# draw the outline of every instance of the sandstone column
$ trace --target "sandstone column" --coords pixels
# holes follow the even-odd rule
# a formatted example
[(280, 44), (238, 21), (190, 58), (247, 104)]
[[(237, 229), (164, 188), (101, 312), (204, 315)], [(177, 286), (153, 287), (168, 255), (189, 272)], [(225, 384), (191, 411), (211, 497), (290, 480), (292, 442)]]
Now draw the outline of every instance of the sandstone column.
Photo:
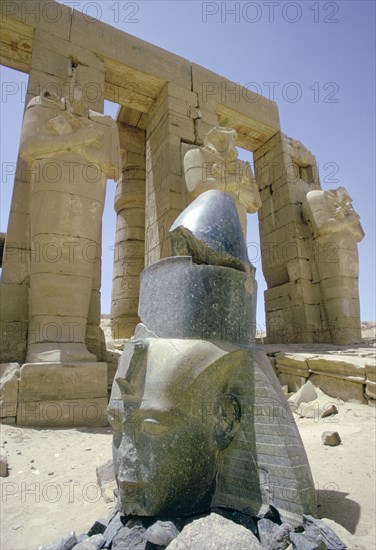
[(121, 149), (123, 153), (123, 162), (122, 175), (117, 185), (115, 200), (115, 208), (117, 215), (113, 277), (111, 312), (111, 326), (113, 339), (117, 339), (131, 337), (138, 322), (139, 277), (144, 266), (145, 234), (145, 131), (118, 122)]

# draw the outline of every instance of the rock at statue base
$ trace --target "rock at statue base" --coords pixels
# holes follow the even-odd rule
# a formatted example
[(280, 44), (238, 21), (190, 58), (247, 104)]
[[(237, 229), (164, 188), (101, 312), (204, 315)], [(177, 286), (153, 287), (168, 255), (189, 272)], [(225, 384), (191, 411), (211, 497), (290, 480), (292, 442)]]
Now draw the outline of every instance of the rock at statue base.
[(280, 525), (266, 518), (261, 518), (257, 523), (258, 532), (261, 543), (264, 548), (268, 548), (268, 550), (285, 550), (291, 542), (289, 536), (293, 528), (290, 524), (284, 523)]
[(81, 542), (74, 547), (73, 546), (74, 550), (100, 550), (103, 546), (105, 540), (102, 534), (97, 534), (92, 536)]
[(212, 550), (216, 548), (223, 550), (245, 549), (250, 550), (262, 550), (262, 546), (256, 537), (246, 528), (216, 514), (213, 513), (209, 516), (194, 521), (185, 527), (181, 533), (175, 538), (167, 548), (170, 550), (185, 550), (188, 548), (204, 550)]
[(144, 532), (144, 538), (148, 541), (156, 545), (163, 546), (167, 546), (178, 536), (180, 532), (172, 522), (168, 521), (157, 521)]
[(147, 540), (144, 538), (145, 528), (138, 525), (131, 528), (123, 527), (117, 534), (113, 540), (112, 546), (112, 550), (146, 550), (147, 544)]
[(60, 539), (48, 545), (42, 546), (40, 546), (38, 550), (72, 550), (78, 543), (78, 541), (74, 532), (71, 532), (71, 533)]

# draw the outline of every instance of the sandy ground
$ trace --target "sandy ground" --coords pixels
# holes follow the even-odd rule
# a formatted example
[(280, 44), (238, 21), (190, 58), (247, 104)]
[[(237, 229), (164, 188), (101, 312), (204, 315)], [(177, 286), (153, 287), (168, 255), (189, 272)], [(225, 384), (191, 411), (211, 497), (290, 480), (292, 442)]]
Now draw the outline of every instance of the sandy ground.
[[(104, 502), (96, 485), (96, 466), (105, 462), (111, 457), (111, 432), (110, 428), (96, 429), (34, 429), (9, 426), (1, 426), (2, 442), (8, 454), (11, 475), (1, 479), (1, 550), (24, 550), (35, 549), (41, 544), (45, 544), (73, 530), (78, 534), (86, 531), (98, 517), (106, 517), (113, 505)], [(355, 536), (348, 538), (348, 548), (374, 550), (376, 543), (374, 522), (375, 510), (375, 408), (365, 405), (346, 403), (322, 395), (318, 401), (310, 404), (314, 418), (296, 418), (307, 451), (318, 494), (318, 516), (332, 519), (343, 526)], [(339, 447), (322, 446), (321, 435), (326, 430), (338, 430), (343, 442)], [(321, 419), (318, 412), (328, 401), (337, 403), (339, 414), (326, 419)]]

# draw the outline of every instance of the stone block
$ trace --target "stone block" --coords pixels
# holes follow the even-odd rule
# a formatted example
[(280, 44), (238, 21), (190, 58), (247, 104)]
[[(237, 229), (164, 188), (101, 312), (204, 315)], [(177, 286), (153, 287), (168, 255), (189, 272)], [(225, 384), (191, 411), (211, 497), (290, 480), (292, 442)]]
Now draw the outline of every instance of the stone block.
[(139, 301), (138, 298), (123, 298), (117, 299), (112, 301), (112, 305), (111, 310), (112, 319), (116, 319), (120, 321), (120, 317), (124, 316), (124, 312), (127, 312), (127, 316), (132, 315), (137, 316), (138, 310), (138, 305)]
[(68, 364), (50, 363), (27, 363), (23, 365), (20, 372), (19, 393), (18, 398), (20, 402), (57, 401), (70, 400), (75, 399), (80, 400), (96, 398), (105, 398), (107, 395), (107, 364), (103, 362), (89, 363), (72, 362)]
[(0, 320), (0, 361), (4, 363), (12, 362), (16, 361), (20, 363), (24, 362), (26, 354), (27, 336), (28, 325), (27, 322)]
[[(87, 182), (81, 185), (81, 189), (74, 188), (72, 183), (72, 190), (68, 189), (69, 185), (64, 183), (64, 193), (59, 190), (54, 190), (46, 191), (41, 188), (45, 185), (39, 184), (37, 190), (33, 195), (33, 212), (43, 211), (43, 215), (38, 220), (35, 218), (33, 226), (33, 234), (36, 235), (43, 233), (52, 234), (70, 235), (75, 234), (84, 239), (88, 239), (96, 243), (98, 239), (98, 232), (96, 220), (102, 213), (104, 197), (100, 191), (102, 185), (98, 178), (102, 176), (99, 173), (95, 176), (94, 174), (86, 177), (92, 179), (90, 183), (92, 189), (88, 189), (88, 197), (78, 193), (79, 191), (86, 194), (86, 190), (89, 186)], [(63, 174), (61, 178), (69, 182), (69, 174)], [(82, 222), (82, 218), (87, 219), (83, 229), (81, 226)], [(48, 196), (49, 209), (44, 208)]]
[(137, 275), (135, 276), (129, 276), (117, 277), (113, 279), (112, 288), (112, 295), (118, 299), (125, 298), (138, 298), (140, 289), (140, 279)]
[(358, 284), (358, 277), (340, 277), (336, 276), (328, 279), (324, 279), (320, 281), (320, 287), (325, 297), (325, 300), (329, 300), (335, 298), (350, 298), (359, 299)]
[(19, 374), (20, 372), (18, 363), (0, 363), (0, 417), (3, 418), (16, 416), (17, 406), (18, 380)]
[[(56, 312), (59, 312), (60, 317), (67, 317), (82, 316), (82, 303), (86, 303), (88, 309), (91, 289), (91, 278), (85, 276), (81, 276), (61, 274), (55, 274), (52, 279), (51, 274), (41, 272), (32, 275), (31, 278), (32, 283), (29, 296), (30, 310), (30, 315), (49, 316), (56, 318), (51, 318), (51, 322), (57, 322)], [(58, 281), (59, 294), (54, 293)], [(52, 298), (49, 300), (44, 300), (45, 295)]]
[(376, 382), (371, 381), (367, 380), (366, 385), (365, 391), (366, 395), (367, 398), (376, 399)]
[(366, 377), (367, 381), (371, 381), (376, 383), (376, 365), (375, 360), (372, 360), (372, 358), (366, 358), (366, 367), (365, 365), (366, 373)]
[[(331, 338), (333, 343), (341, 345), (347, 345), (351, 343), (360, 343), (362, 340), (361, 334), (360, 323), (359, 319), (350, 319), (340, 319), (332, 321), (329, 320), (329, 324), (331, 331)], [(342, 326), (340, 325), (349, 324), (353, 324), (353, 326)]]
[(71, 23), (71, 9), (67, 6), (63, 5), (59, 5), (54, 9), (49, 9), (50, 3), (38, 3), (27, 8), (22, 0), (13, 0), (11, 4), (11, 11), (6, 3), (0, 4), (0, 9), (3, 14), (3, 19), (7, 20), (11, 14), (11, 18), (23, 23), (29, 28), (35, 28), (37, 22), (39, 27), (49, 33), (53, 36), (60, 37), (67, 41), (69, 40)]
[(364, 397), (363, 385), (357, 382), (322, 375), (314, 374), (310, 376), (310, 380), (314, 385), (322, 390), (326, 395), (340, 399), (346, 402), (365, 403), (366, 401)]
[(2, 275), (2, 284), (11, 283), (24, 285), (28, 284), (29, 272), (29, 264), (30, 252), (29, 245), (26, 246), (26, 242), (12, 244), (8, 238), (3, 254)]
[(32, 263), (32, 273), (44, 273), (55, 274), (59, 276), (66, 275), (78, 275), (91, 278), (93, 273), (93, 264), (98, 262), (101, 255), (101, 248), (98, 242), (89, 239), (85, 239), (78, 236), (73, 237), (66, 235), (48, 233), (39, 234), (33, 238), (31, 255)]
[(142, 258), (131, 257), (124, 259), (121, 261), (115, 261), (113, 269), (113, 278), (118, 277), (133, 276), (138, 277), (144, 266), (144, 260), (142, 255)]
[(111, 320), (111, 330), (113, 339), (117, 339), (130, 338), (134, 335), (135, 329), (138, 323), (140, 323), (140, 318), (135, 314), (130, 311), (122, 313), (124, 314)]
[(8, 319), (27, 322), (28, 318), (28, 294), (29, 286), (25, 285), (8, 283), (2, 283), (0, 287), (0, 309), (1, 319), (5, 320)]
[[(88, 49), (101, 58), (106, 58), (105, 65), (111, 66), (112, 71), (121, 73), (132, 82), (138, 82), (140, 91), (144, 83), (160, 92), (165, 82), (170, 81), (174, 82), (181, 87), (190, 91), (192, 87), (191, 82), (191, 66), (189, 61), (181, 57), (117, 29), (98, 21), (93, 22), (92, 32), (88, 34), (87, 16), (75, 10), (71, 30), (70, 39), (72, 43)], [(124, 60), (127, 60), (127, 66), (124, 65)], [(98, 41), (98, 33), (102, 37)]]
[(281, 385), (283, 386), (287, 386), (288, 390), (288, 393), (295, 392), (296, 392), (305, 384), (306, 380), (306, 378), (302, 376), (298, 376), (290, 374), (284, 373), (283, 372), (278, 374), (278, 379)]
[[(116, 225), (116, 232), (120, 234), (125, 229), (134, 227), (139, 228), (144, 227), (145, 223), (145, 211), (144, 207), (142, 208), (133, 208), (125, 209), (125, 212), (121, 211), (118, 213)], [(119, 239), (120, 241), (127, 239)]]
[(74, 399), (43, 401), (19, 402), (17, 410), (17, 425), (66, 427), (71, 426), (105, 426), (108, 424), (107, 409), (107, 398), (92, 398), (90, 399)]
[(343, 297), (337, 298), (327, 299), (324, 296), (325, 304), (325, 309), (327, 313), (329, 319), (344, 318), (350, 317), (355, 318), (360, 318), (360, 308), (359, 301), (358, 297), (354, 298)]
[(13, 425), (16, 423), (16, 416), (9, 416), (5, 417), (0, 417), (0, 424)]
[(119, 137), (120, 145), (121, 149), (139, 154), (144, 157), (145, 151), (145, 131), (139, 128), (125, 124), (117, 120), (117, 124), (119, 132)]
[(312, 357), (312, 355), (304, 353), (295, 354), (282, 352), (276, 354), (276, 368), (278, 372), (290, 375), (307, 378), (309, 377), (309, 370), (307, 360), (308, 358)]
[(29, 228), (30, 224), (29, 219), (29, 214), (27, 213), (15, 211), (11, 210), (8, 224), (7, 235), (7, 241), (10, 243), (16, 243), (19, 247), (23, 245), (26, 249), (26, 243), (28, 242), (29, 234)]
[(346, 379), (355, 382), (364, 383), (366, 378), (366, 358), (351, 356), (329, 354), (306, 358), (310, 372), (317, 374), (322, 374), (326, 376), (332, 376), (336, 378)]
[(304, 258), (297, 258), (287, 262), (287, 271), (291, 282), (301, 279), (308, 280), (308, 281), (312, 280), (312, 275), (310, 265), (308, 259)]

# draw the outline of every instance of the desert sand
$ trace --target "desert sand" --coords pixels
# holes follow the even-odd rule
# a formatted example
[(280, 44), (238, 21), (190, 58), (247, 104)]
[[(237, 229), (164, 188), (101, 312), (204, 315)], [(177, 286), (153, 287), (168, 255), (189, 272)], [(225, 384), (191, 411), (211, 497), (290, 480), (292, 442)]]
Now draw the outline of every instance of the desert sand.
[[(107, 516), (115, 503), (105, 503), (96, 484), (96, 467), (111, 458), (111, 429), (36, 429), (2, 425), (1, 430), (2, 443), (6, 450), (10, 467), (9, 476), (1, 479), (1, 550), (24, 550), (35, 549), (73, 530), (78, 534), (87, 531), (97, 518)], [(348, 403), (321, 395), (309, 405), (313, 418), (301, 418), (296, 414), (296, 419), (309, 459), (317, 490), (318, 502), (318, 517), (334, 520), (348, 531), (336, 529), (350, 549), (374, 550), (376, 542), (375, 519), (375, 408), (367, 405)], [(342, 440), (341, 446), (333, 447), (323, 446), (321, 439), (322, 432), (330, 430), (338, 431)], [(322, 420), (318, 413), (329, 402), (336, 403), (339, 411), (337, 415)]]

